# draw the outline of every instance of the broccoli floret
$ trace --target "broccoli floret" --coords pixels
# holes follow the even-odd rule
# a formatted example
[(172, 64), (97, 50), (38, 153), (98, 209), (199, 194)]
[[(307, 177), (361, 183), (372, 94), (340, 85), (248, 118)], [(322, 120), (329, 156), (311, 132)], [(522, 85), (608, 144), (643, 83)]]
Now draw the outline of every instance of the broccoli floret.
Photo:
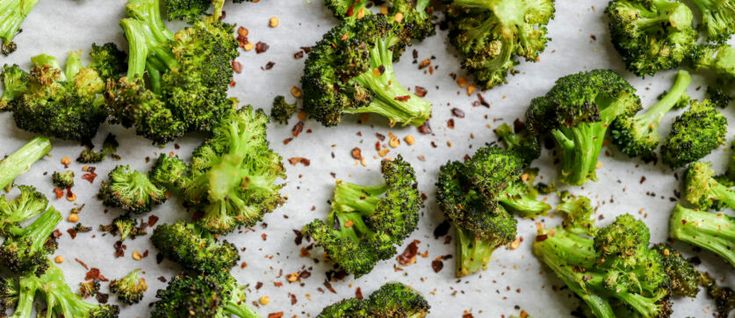
[(136, 269), (119, 279), (115, 279), (110, 282), (110, 291), (117, 295), (119, 301), (125, 304), (132, 305), (140, 302), (148, 288), (145, 278), (142, 275), (140, 269)]
[(173, 224), (161, 224), (154, 230), (151, 240), (156, 248), (160, 251), (162, 255), (178, 263), (187, 269), (206, 274), (214, 274), (228, 270), (237, 264), (240, 258), (238, 250), (233, 244), (226, 241), (220, 242), (211, 234), (196, 224), (182, 222), (178, 222)]
[(699, 286), (700, 274), (689, 261), (686, 260), (680, 252), (669, 245), (661, 243), (654, 246), (654, 248), (662, 257), (664, 268), (670, 279), (670, 288), (673, 295), (677, 296), (696, 297), (699, 291)]
[(553, 88), (544, 96), (533, 99), (526, 114), (529, 131), (536, 136), (552, 135), (560, 151), (561, 162), (560, 181), (573, 185), (582, 185), (588, 180), (596, 180), (597, 160), (603, 144), (608, 127), (618, 116), (631, 116), (641, 109), (641, 104), (634, 88), (618, 74), (609, 70), (594, 70), (565, 76), (557, 80)]
[(209, 317), (227, 317), (234, 316), (240, 318), (258, 318), (258, 314), (247, 304), (244, 288), (226, 271), (212, 275), (200, 275), (188, 273), (183, 273), (176, 276), (170, 281), (166, 289), (158, 290), (156, 296), (159, 300), (153, 303), (154, 307), (151, 313), (151, 317), (156, 318)]
[(508, 74), (516, 74), (515, 66), (520, 58), (530, 62), (538, 61), (549, 40), (546, 26), (554, 16), (555, 10), (553, 0), (491, 0), (487, 1), (467, 0), (452, 0), (448, 7), (449, 33), (450, 42), (462, 55), (462, 67), (472, 74), (482, 88), (488, 89), (506, 82)]
[[(217, 7), (218, 3), (225, 1), (216, 0), (162, 0), (162, 9), (167, 20), (181, 20), (189, 22), (194, 22), (205, 14), (213, 4)], [(253, 2), (258, 2), (253, 0), (233, 0), (232, 3)]]
[(31, 219), (46, 211), (48, 204), (47, 198), (41, 193), (31, 186), (18, 186), (19, 192), (18, 196), (11, 200), (6, 196), (0, 196), (0, 234), (7, 234), (15, 230), (23, 222)]
[(420, 41), (435, 34), (435, 27), (432, 21), (430, 0), (396, 0), (382, 1), (360, 0), (325, 0), (325, 5), (331, 10), (335, 17), (341, 20), (349, 20), (353, 22), (373, 13), (368, 8), (373, 3), (384, 6), (388, 20), (399, 32), (403, 34), (409, 39)]
[(116, 159), (121, 159), (117, 154), (117, 149), (119, 146), (116, 136), (110, 133), (106, 137), (103, 142), (102, 148), (99, 152), (94, 150), (90, 147), (85, 148), (79, 155), (76, 160), (77, 162), (82, 163), (98, 163), (102, 161), (109, 156)]
[(328, 306), (323, 309), (316, 318), (368, 318), (367, 302), (356, 298), (348, 298)]
[(325, 5), (333, 14), (337, 18), (341, 20), (357, 19), (361, 19), (367, 15), (373, 14), (369, 9), (370, 0), (324, 0)]
[(114, 235), (120, 235), (120, 241), (124, 241), (128, 238), (135, 239), (137, 236), (146, 235), (147, 233), (144, 226), (139, 226), (139, 222), (130, 213), (124, 214), (113, 219), (112, 223), (108, 225), (100, 225), (99, 230), (103, 232), (108, 232)]
[(46, 156), (50, 151), (52, 146), (48, 138), (41, 137), (36, 137), (0, 161), (0, 189), (4, 189), (13, 184), (14, 179), (29, 170), (32, 164)]
[(89, 67), (97, 71), (97, 72), (102, 79), (106, 81), (111, 79), (115, 80), (124, 74), (127, 68), (127, 54), (119, 49), (116, 44), (109, 42), (102, 45), (98, 45), (94, 42), (92, 48), (89, 54), (91, 62), (90, 62)]
[(160, 187), (162, 187), (172, 191), (180, 191), (187, 182), (189, 174), (189, 167), (187, 163), (178, 158), (178, 156), (173, 156), (165, 154), (161, 154), (154, 165), (152, 169), (149, 173), (149, 177), (153, 183)]
[(269, 147), (266, 132), (268, 117), (262, 110), (253, 110), (252, 106), (247, 106), (224, 118), (214, 130), (212, 136), (194, 151), (192, 160), (189, 180), (178, 192), (182, 193), (186, 204), (192, 210), (202, 215), (198, 223), (207, 230), (216, 233), (230, 232), (239, 226), (252, 226), (262, 219), (264, 214), (272, 211), (286, 200), (279, 192), (283, 185), (276, 182), (286, 177), (281, 157)]
[(78, 295), (85, 299), (96, 296), (100, 291), (101, 285), (98, 280), (93, 279), (85, 281), (79, 283), (79, 290)]
[(0, 96), (0, 111), (11, 110), (19, 103), (19, 97), (27, 91), (30, 79), (30, 75), (17, 65), (3, 65), (2, 72), (0, 75), (0, 80), (2, 80), (4, 92)]
[(15, 306), (14, 312), (10, 317), (15, 318), (32, 317), (35, 300), (44, 300), (47, 306), (46, 311), (48, 317), (100, 318), (116, 318), (119, 314), (118, 306), (88, 303), (80, 296), (74, 293), (72, 289), (66, 283), (62, 270), (47, 261), (48, 269), (42, 275), (28, 274), (16, 279), (7, 279), (0, 284), (0, 295), (4, 304)]
[(366, 318), (370, 317), (379, 318), (395, 318), (399, 317), (422, 318), (427, 317), (430, 309), (430, 305), (423, 296), (411, 288), (401, 283), (395, 282), (391, 282), (384, 285), (374, 292), (366, 299), (362, 300), (354, 298), (345, 299), (341, 301), (324, 308), (317, 318)]
[(679, 101), (683, 95), (686, 95), (686, 90), (691, 82), (691, 77), (688, 72), (682, 70), (678, 72), (675, 82), (670, 91), (665, 95), (655, 104), (634, 116), (619, 116), (612, 124), (611, 131), (612, 141), (622, 152), (631, 157), (639, 157), (645, 161), (650, 161), (655, 159), (656, 155), (656, 150), (659, 146), (661, 137), (658, 132), (658, 128), (661, 120), (667, 112), (671, 110)]
[(678, 204), (674, 209), (671, 215), (669, 225), (669, 235), (674, 239), (682, 241), (702, 248), (718, 255), (730, 264), (735, 267), (735, 219), (727, 215), (720, 213), (713, 213), (686, 208)]
[(17, 227), (11, 229), (0, 247), (0, 263), (14, 273), (23, 274), (34, 272), (39, 273), (43, 273), (47, 268), (47, 256), (55, 251), (58, 245), (55, 238), (52, 235), (57, 225), (62, 219), (61, 214), (52, 207), (39, 215), (30, 225), (23, 228)]
[(52, 183), (57, 187), (62, 189), (71, 188), (74, 184), (74, 172), (70, 170), (60, 172), (62, 171), (55, 171), (52, 175)]
[(700, 27), (706, 32), (708, 40), (723, 43), (727, 41), (735, 31), (735, 2), (728, 0), (693, 0), (692, 3), (698, 8), (701, 15), (701, 23)]
[(288, 103), (283, 95), (279, 95), (274, 98), (270, 117), (280, 124), (287, 124), (290, 117), (298, 111), (297, 103)]
[(516, 152), (519, 156), (523, 158), (527, 165), (540, 156), (541, 152), (541, 147), (537, 137), (530, 134), (526, 128), (524, 123), (516, 120), (513, 127), (505, 123), (502, 124), (493, 131), (503, 144), (504, 144), (506, 149)]
[(628, 70), (640, 76), (653, 74), (659, 71), (678, 67), (690, 53), (696, 44), (697, 33), (693, 25), (693, 13), (686, 5), (676, 0), (613, 0), (609, 5), (606, 12), (610, 20), (609, 26), (613, 45), (621, 56)]
[(332, 29), (313, 47), (307, 59), (304, 74), (301, 80), (304, 97), (304, 110), (313, 118), (326, 126), (334, 126), (340, 123), (343, 114), (375, 113), (385, 117), (392, 124), (421, 126), (431, 115), (431, 103), (408, 91), (398, 80), (393, 68), (394, 54), (398, 55), (405, 46), (407, 39), (395, 30), (384, 15), (370, 15), (353, 22), (344, 21)]
[(706, 45), (698, 45), (692, 52), (692, 63), (695, 69), (701, 71), (707, 71), (713, 73), (726, 83), (732, 83), (735, 79), (735, 48), (727, 45)]
[(725, 136), (727, 132), (727, 119), (714, 106), (709, 100), (702, 101), (694, 101), (688, 110), (674, 120), (671, 130), (669, 135), (662, 145), (661, 150), (662, 161), (673, 168), (677, 168), (698, 160), (702, 158), (721, 145), (725, 142)]
[(335, 189), (330, 212), (326, 221), (315, 220), (305, 226), (303, 233), (316, 241), (316, 245), (322, 247), (331, 261), (347, 272), (358, 277), (370, 272), (378, 261), (387, 259), (396, 254), (396, 245), (400, 245), (417, 227), (421, 202), (414, 169), (400, 155), (394, 160), (385, 160), (380, 164), (385, 183), (380, 185), (365, 186), (338, 180)]
[(735, 190), (728, 185), (720, 183), (715, 177), (714, 171), (709, 162), (695, 162), (688, 166), (685, 174), (684, 185), (684, 198), (687, 203), (700, 210), (707, 210), (712, 209), (719, 210), (723, 207), (735, 208)]
[(122, 208), (124, 210), (131, 213), (138, 214), (149, 212), (156, 206), (162, 203), (167, 199), (165, 190), (153, 184), (146, 174), (133, 170), (127, 165), (122, 165), (114, 168), (108, 175), (108, 179), (102, 182), (98, 196), (106, 206)]
[(38, 0), (2, 0), (0, 3), (0, 52), (4, 55), (8, 55), (15, 51), (17, 46), (13, 41), (14, 37), (21, 31), (21, 26), (24, 21), (38, 2)]
[(732, 310), (735, 309), (735, 291), (729, 287), (723, 287), (718, 285), (715, 280), (707, 273), (702, 273), (700, 280), (702, 286), (706, 288), (708, 297), (709, 297), (715, 301), (717, 311), (715, 317), (718, 318), (727, 318)]
[(733, 100), (733, 96), (732, 96), (727, 92), (728, 88), (724, 87), (721, 83), (727, 82), (722, 80), (712, 85), (708, 86), (705, 92), (705, 98), (711, 101), (715, 105), (720, 108), (725, 108), (731, 104)]

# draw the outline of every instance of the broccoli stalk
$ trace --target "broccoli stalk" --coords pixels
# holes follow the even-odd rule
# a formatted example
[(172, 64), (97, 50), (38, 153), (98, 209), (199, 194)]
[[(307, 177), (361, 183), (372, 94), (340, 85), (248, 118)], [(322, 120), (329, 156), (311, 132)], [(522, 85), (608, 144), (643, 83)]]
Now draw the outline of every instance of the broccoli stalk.
[(115, 279), (110, 282), (110, 291), (118, 296), (118, 298), (122, 303), (130, 305), (135, 304), (141, 301), (148, 287), (144, 277), (142, 277), (140, 269), (136, 269), (119, 279)]
[(4, 55), (8, 55), (15, 51), (17, 46), (13, 41), (14, 37), (19, 33), (23, 22), (38, 2), (38, 0), (0, 0), (0, 52)]
[(719, 209), (724, 206), (735, 208), (735, 190), (727, 185), (721, 183), (715, 178), (714, 173), (710, 163), (704, 162), (696, 162), (689, 165), (686, 171), (684, 183), (684, 199), (690, 204), (700, 210)]
[(0, 111), (11, 110), (17, 102), (18, 97), (20, 96), (28, 90), (29, 76), (28, 72), (24, 71), (17, 65), (6, 65), (8, 64), (2, 66), (2, 71), (0, 74), (0, 78), (3, 84), (3, 92), (0, 96)]
[[(596, 180), (596, 171), (598, 158), (601, 151), (608, 126), (605, 122), (593, 122), (591, 123), (581, 123), (571, 128), (563, 127), (552, 130), (552, 135), (561, 149), (561, 180), (566, 183), (574, 185), (581, 185), (588, 179)], [(607, 122), (616, 117), (601, 114), (601, 118), (605, 118)]]
[(51, 235), (62, 218), (61, 214), (53, 208), (49, 208), (46, 212), (42, 213), (34, 222), (24, 228), (16, 227), (10, 229), (8, 235), (0, 248), (0, 263), (13, 272), (24, 274), (34, 271), (41, 273), (46, 270), (47, 260), (47, 255), (56, 250), (57, 246), (56, 240)]
[(28, 171), (33, 163), (41, 159), (49, 153), (52, 147), (48, 138), (40, 137), (36, 137), (17, 150), (0, 161), (0, 189), (4, 189), (12, 184), (15, 178)]
[(457, 252), (456, 261), (456, 276), (461, 277), (466, 276), (486, 269), (491, 259), (492, 253), (500, 246), (497, 241), (491, 240), (481, 237), (470, 231), (462, 228), (459, 224), (453, 224)]
[(678, 204), (674, 209), (670, 218), (669, 227), (669, 234), (673, 238), (702, 248), (718, 255), (730, 264), (735, 267), (735, 219), (721, 213), (713, 213), (686, 208)]
[(702, 28), (706, 31), (708, 38), (713, 41), (721, 43), (726, 42), (735, 31), (735, 2), (728, 0), (693, 0), (692, 2), (696, 5), (702, 15), (701, 19), (702, 23)]

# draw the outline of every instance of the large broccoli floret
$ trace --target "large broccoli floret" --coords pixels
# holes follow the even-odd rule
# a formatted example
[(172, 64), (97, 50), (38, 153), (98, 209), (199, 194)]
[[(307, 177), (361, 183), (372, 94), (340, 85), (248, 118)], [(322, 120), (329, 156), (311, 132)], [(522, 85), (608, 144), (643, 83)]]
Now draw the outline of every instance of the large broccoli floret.
[(136, 269), (119, 279), (115, 279), (110, 282), (110, 291), (118, 296), (118, 300), (125, 304), (132, 305), (140, 302), (148, 288), (147, 284), (143, 276), (142, 278), (141, 269)]
[(315, 240), (317, 245), (323, 248), (330, 259), (345, 271), (358, 277), (370, 272), (378, 261), (390, 258), (396, 254), (396, 245), (400, 245), (417, 227), (421, 199), (418, 191), (414, 169), (399, 155), (395, 160), (384, 160), (380, 166), (385, 181), (383, 185), (364, 186), (339, 180), (336, 185), (330, 213), (326, 221), (315, 220), (305, 226), (303, 233)]
[(190, 172), (188, 164), (176, 156), (161, 154), (154, 165), (153, 169), (149, 173), (149, 177), (151, 181), (158, 186), (173, 191), (181, 191), (188, 181), (189, 172)]
[(701, 15), (701, 23), (700, 27), (705, 31), (709, 40), (722, 43), (727, 41), (735, 31), (735, 2), (731, 0), (693, 0)]
[(565, 76), (557, 80), (553, 88), (544, 96), (533, 99), (526, 114), (528, 129), (537, 136), (552, 135), (560, 151), (561, 166), (560, 181), (573, 185), (583, 185), (588, 179), (596, 180), (597, 159), (601, 151), (608, 127), (619, 116), (631, 116), (641, 109), (641, 104), (634, 88), (618, 74), (609, 70), (594, 70)]
[(4, 55), (8, 55), (15, 51), (17, 47), (13, 40), (16, 35), (21, 31), (21, 27), (23, 22), (38, 2), (38, 0), (0, 0), (0, 52)]
[(379, 4), (385, 8), (385, 13), (381, 9), (381, 14), (387, 15), (388, 21), (396, 27), (403, 34), (408, 38), (420, 41), (435, 34), (435, 27), (432, 21), (430, 10), (431, 0), (395, 0), (383, 1), (361, 0), (324, 0), (325, 4), (333, 13), (336, 18), (343, 20), (358, 20), (373, 13), (369, 8), (371, 3)]
[(136, 214), (142, 214), (150, 211), (156, 206), (162, 203), (167, 199), (165, 189), (159, 187), (152, 183), (146, 174), (131, 169), (126, 165), (115, 167), (109, 174), (107, 179), (101, 184), (98, 196), (106, 206), (117, 207), (129, 212)]
[(394, 54), (399, 54), (405, 46), (407, 39), (396, 30), (383, 15), (371, 15), (356, 21), (346, 21), (331, 29), (312, 49), (307, 59), (304, 74), (301, 80), (304, 96), (304, 110), (312, 117), (326, 126), (333, 126), (339, 123), (343, 114), (375, 113), (385, 117), (392, 124), (421, 126), (431, 115), (431, 103), (408, 91), (398, 80), (393, 68)]
[(54, 252), (58, 246), (56, 240), (52, 235), (57, 225), (62, 219), (61, 214), (53, 208), (50, 208), (41, 214), (29, 225), (25, 227), (14, 227), (10, 229), (0, 249), (0, 263), (14, 273), (24, 274), (33, 272), (42, 273), (46, 270), (48, 264), (47, 259), (48, 255)]
[(154, 231), (151, 240), (156, 248), (160, 251), (162, 255), (178, 263), (187, 269), (196, 271), (201, 273), (214, 274), (228, 270), (237, 264), (240, 257), (237, 249), (233, 244), (226, 241), (220, 242), (211, 234), (197, 225), (183, 222), (178, 222), (173, 224), (163, 224), (158, 226)]
[(674, 296), (696, 297), (699, 291), (700, 274), (693, 266), (682, 254), (671, 246), (667, 244), (660, 243), (653, 246), (662, 256), (663, 265), (666, 272), (670, 279), (670, 287), (671, 291)]
[(678, 204), (674, 209), (671, 215), (669, 225), (669, 234), (674, 239), (682, 241), (702, 248), (718, 255), (730, 264), (735, 267), (735, 219), (722, 213), (713, 213), (686, 208)]
[(700, 210), (707, 210), (712, 209), (719, 210), (724, 207), (735, 208), (735, 189), (731, 188), (729, 184), (724, 184), (718, 181), (712, 168), (710, 162), (696, 162), (689, 165), (685, 173), (684, 186), (684, 198), (687, 203)]
[(640, 76), (653, 74), (659, 71), (678, 67), (696, 45), (697, 33), (693, 25), (693, 15), (690, 9), (684, 4), (676, 0), (615, 0), (610, 3), (606, 11), (610, 21), (610, 28), (613, 45), (620, 54), (628, 70)]
[(119, 49), (114, 43), (109, 42), (102, 45), (98, 45), (93, 42), (92, 48), (89, 54), (91, 62), (90, 62), (89, 67), (97, 71), (97, 72), (102, 79), (106, 81), (111, 79), (115, 80), (124, 74), (127, 68), (127, 54)]
[(179, 274), (173, 278), (165, 289), (158, 290), (156, 296), (159, 300), (153, 303), (154, 307), (151, 313), (152, 318), (182, 318), (209, 317), (222, 318), (234, 316), (240, 318), (259, 318), (258, 314), (247, 304), (244, 288), (226, 270), (215, 275), (202, 275), (187, 273)]
[(7, 155), (4, 159), (0, 160), (0, 190), (12, 185), (15, 178), (30, 170), (32, 164), (46, 156), (51, 151), (52, 146), (49, 140), (43, 137), (36, 137), (11, 154)]
[(661, 137), (658, 131), (659, 124), (666, 113), (676, 106), (682, 96), (686, 96), (686, 90), (691, 81), (691, 77), (688, 72), (682, 70), (678, 72), (675, 82), (672, 88), (655, 104), (634, 116), (622, 116), (617, 118), (613, 123), (611, 129), (612, 141), (622, 152), (631, 157), (639, 157), (646, 161), (654, 160), (656, 156), (656, 150), (659, 146)]
[(713, 73), (719, 77), (726, 85), (735, 81), (735, 48), (725, 44), (721, 45), (699, 45), (693, 50), (692, 57), (692, 63), (695, 68), (700, 71), (707, 71)]
[[(201, 17), (207, 12), (214, 2), (217, 7), (216, 0), (162, 0), (162, 8), (167, 19), (170, 20), (182, 20), (190, 22), (194, 22)], [(233, 0), (232, 3), (252, 2), (256, 2), (259, 0)]]
[(20, 194), (12, 200), (5, 196), (0, 196), (0, 234), (8, 234), (16, 229), (23, 222), (31, 219), (46, 211), (48, 204), (47, 198), (41, 193), (31, 186), (18, 186)]
[(699, 160), (724, 143), (727, 131), (727, 119), (714, 106), (708, 99), (703, 101), (694, 101), (688, 110), (676, 118), (672, 125), (671, 131), (669, 135), (662, 145), (661, 150), (661, 155), (663, 162), (674, 168), (680, 167), (692, 162)]
[(450, 42), (463, 54), (462, 67), (472, 73), (481, 87), (488, 89), (507, 81), (507, 75), (518, 73), (514, 68), (520, 58), (533, 62), (538, 61), (549, 40), (546, 26), (553, 17), (555, 10), (553, 0), (489, 0), (485, 1), (471, 0), (454, 0), (448, 5), (449, 33)]
[(324, 308), (317, 318), (366, 318), (370, 317), (377, 318), (423, 318), (429, 315), (430, 306), (424, 297), (416, 291), (402, 283), (392, 282), (384, 285), (374, 292), (366, 299), (362, 300), (354, 298), (345, 299), (339, 302)]

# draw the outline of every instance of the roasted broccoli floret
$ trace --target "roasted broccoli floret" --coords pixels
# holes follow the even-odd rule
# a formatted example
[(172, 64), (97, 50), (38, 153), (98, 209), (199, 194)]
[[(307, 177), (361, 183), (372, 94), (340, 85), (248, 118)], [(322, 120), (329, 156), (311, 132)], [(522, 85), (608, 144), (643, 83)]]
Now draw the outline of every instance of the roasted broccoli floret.
[(731, 188), (729, 184), (723, 184), (716, 179), (714, 172), (709, 162), (695, 162), (688, 166), (685, 174), (684, 185), (684, 198), (687, 203), (700, 210), (708, 210), (712, 209), (719, 210), (724, 207), (735, 208), (735, 188)]
[(65, 171), (55, 171), (52, 175), (52, 182), (56, 187), (64, 189), (72, 187), (74, 184), (74, 172), (70, 170)]
[(688, 72), (682, 70), (678, 72), (675, 82), (671, 89), (655, 104), (641, 112), (633, 116), (619, 116), (612, 124), (611, 131), (612, 141), (622, 152), (631, 157), (639, 157), (647, 162), (656, 159), (656, 150), (659, 146), (661, 137), (658, 131), (659, 124), (666, 113), (676, 106), (681, 97), (686, 96), (686, 90), (691, 81), (691, 77)]
[(103, 225), (99, 225), (99, 230), (103, 232), (108, 232), (114, 235), (120, 235), (120, 241), (124, 241), (128, 238), (134, 239), (138, 236), (147, 234), (144, 226), (139, 226), (139, 221), (133, 216), (129, 213), (117, 217), (113, 220), (111, 224)]
[(217, 274), (207, 275), (200, 275), (188, 273), (183, 273), (176, 276), (170, 281), (166, 289), (158, 290), (156, 296), (159, 300), (153, 303), (154, 307), (150, 316), (154, 318), (219, 317), (258, 318), (258, 314), (247, 304), (244, 288), (226, 270)]
[(431, 103), (408, 91), (398, 80), (392, 64), (410, 39), (398, 32), (383, 15), (370, 15), (356, 21), (346, 21), (331, 29), (312, 49), (307, 59), (303, 76), (301, 80), (304, 97), (304, 110), (313, 118), (326, 126), (334, 126), (340, 123), (343, 114), (375, 113), (388, 119), (391, 124), (420, 126), (431, 117)]
[(89, 67), (97, 71), (98, 75), (104, 80), (115, 80), (124, 75), (127, 68), (127, 54), (119, 49), (116, 44), (109, 42), (102, 45), (98, 45), (94, 42), (92, 48), (89, 54), (91, 62), (90, 62)]
[(723, 43), (727, 41), (735, 31), (735, 3), (731, 0), (693, 0), (692, 2), (698, 9), (701, 15), (701, 23), (700, 27), (706, 32), (708, 40)]
[(27, 17), (38, 2), (38, 0), (0, 0), (0, 52), (4, 55), (8, 55), (15, 51), (17, 46), (13, 41), (14, 37), (21, 31), (22, 24)]
[(78, 295), (85, 299), (96, 296), (100, 291), (101, 285), (99, 281), (95, 279), (83, 281), (79, 283), (79, 290)]
[(697, 34), (693, 24), (693, 13), (686, 5), (676, 0), (613, 0), (609, 5), (606, 11), (610, 21), (609, 25), (613, 45), (621, 56), (628, 70), (640, 76), (651, 75), (659, 71), (678, 67), (687, 57), (696, 44)]
[(89, 147), (86, 148), (82, 151), (80, 153), (76, 160), (77, 162), (82, 163), (98, 163), (104, 160), (107, 156), (117, 159), (121, 159), (117, 154), (117, 149), (119, 146), (116, 136), (110, 133), (106, 137), (103, 142), (101, 151), (96, 151)]
[(49, 254), (54, 252), (58, 246), (56, 240), (52, 235), (57, 225), (62, 219), (61, 214), (52, 207), (39, 215), (30, 225), (23, 227), (15, 227), (10, 229), (3, 243), (0, 247), (0, 263), (14, 273), (23, 274), (35, 272), (42, 273), (47, 269), (48, 262), (47, 258)]
[(696, 297), (699, 291), (700, 274), (689, 261), (685, 259), (681, 253), (668, 244), (661, 243), (654, 246), (661, 256), (665, 270), (670, 279), (670, 287), (672, 295), (677, 296)]
[(388, 17), (388, 21), (394, 25), (396, 29), (407, 37), (419, 41), (435, 34), (435, 27), (432, 21), (431, 12), (431, 0), (396, 0), (382, 1), (360, 0), (324, 0), (325, 4), (333, 13), (336, 18), (343, 20), (358, 20), (373, 13), (369, 8), (371, 3), (379, 4), (385, 8), (385, 12), (380, 12)]
[(28, 90), (29, 80), (30, 75), (17, 65), (9, 65), (3, 65), (2, 72), (0, 72), (0, 79), (3, 84), (3, 92), (0, 96), (0, 111), (12, 110), (19, 101), (19, 97)]
[(702, 71), (706, 71), (716, 74), (726, 85), (735, 81), (735, 48), (725, 44), (721, 45), (710, 45), (699, 45), (693, 50), (692, 57), (692, 63), (695, 69)]
[(172, 191), (180, 191), (188, 181), (189, 167), (187, 163), (175, 156), (165, 154), (161, 154), (154, 165), (153, 169), (149, 173), (149, 177), (154, 184)]
[(429, 304), (423, 296), (411, 288), (401, 283), (395, 282), (390, 282), (381, 287), (364, 300), (355, 298), (346, 299), (324, 308), (317, 318), (366, 318), (370, 317), (385, 318), (423, 318), (428, 316), (430, 308)]
[(505, 123), (502, 124), (493, 131), (499, 139), (505, 146), (506, 149), (516, 152), (519, 156), (523, 158), (526, 164), (530, 164), (534, 160), (541, 156), (541, 146), (537, 136), (531, 135), (522, 122), (515, 120), (513, 127)]
[(548, 0), (490, 0), (486, 1), (468, 0), (454, 0), (448, 5), (449, 35), (450, 43), (463, 55), (461, 66), (474, 76), (476, 82), (483, 88), (488, 89), (506, 82), (508, 74), (518, 73), (514, 68), (520, 58), (533, 62), (538, 61), (549, 40), (546, 26), (555, 14), (554, 1)]
[(694, 101), (688, 110), (674, 120), (671, 130), (669, 135), (662, 145), (661, 150), (661, 155), (663, 162), (674, 168), (680, 167), (692, 162), (699, 160), (724, 143), (727, 131), (727, 119), (714, 106), (708, 99), (701, 101)]
[(298, 111), (297, 103), (288, 103), (283, 95), (277, 95), (274, 99), (270, 115), (272, 119), (281, 124), (287, 124), (290, 117)]
[(708, 297), (709, 297), (715, 301), (717, 311), (715, 317), (718, 318), (727, 318), (730, 312), (735, 309), (735, 291), (729, 287), (725, 287), (719, 286), (715, 280), (707, 273), (702, 273), (700, 280), (702, 286), (706, 288)]
[(603, 144), (608, 126), (619, 116), (631, 116), (641, 109), (641, 104), (634, 88), (618, 74), (609, 70), (595, 70), (564, 76), (557, 80), (555, 85), (545, 96), (534, 98), (526, 114), (528, 127), (531, 133), (538, 136), (552, 135), (560, 151), (561, 166), (560, 181), (573, 185), (582, 185), (588, 180), (596, 180), (597, 160)]
[(140, 302), (148, 288), (145, 278), (143, 277), (140, 269), (136, 269), (119, 279), (115, 279), (110, 282), (110, 291), (117, 295), (119, 301), (125, 304), (132, 305)]
[(50, 151), (52, 146), (48, 138), (40, 137), (36, 137), (11, 154), (7, 155), (4, 159), (0, 160), (0, 189), (4, 189), (11, 185), (15, 178), (31, 169), (32, 164), (46, 156)]
[(326, 221), (315, 220), (305, 226), (303, 233), (316, 241), (316, 245), (322, 247), (331, 261), (347, 272), (358, 277), (370, 272), (378, 261), (387, 259), (396, 254), (396, 246), (401, 244), (417, 227), (421, 202), (414, 169), (399, 155), (395, 160), (384, 160), (381, 164), (381, 169), (385, 183), (380, 185), (365, 186), (338, 180), (335, 189), (330, 212)]
[(231, 268), (236, 265), (240, 258), (238, 250), (233, 244), (226, 241), (220, 242), (211, 234), (196, 224), (182, 222), (178, 222), (173, 224), (161, 224), (154, 230), (151, 240), (156, 248), (160, 251), (162, 255), (178, 263), (182, 266), (187, 269), (206, 274), (215, 274), (223, 271), (227, 271)]
[(62, 270), (47, 261), (47, 269), (42, 275), (28, 274), (16, 279), (7, 279), (0, 283), (0, 297), (5, 305), (10, 305), (15, 308), (13, 314), (8, 317), (14, 318), (31, 317), (34, 310), (34, 304), (36, 300), (45, 300), (47, 317), (101, 318), (113, 318), (118, 317), (119, 309), (116, 305), (108, 305), (88, 303), (80, 296), (76, 294), (66, 283)]
[(0, 196), (0, 234), (8, 234), (16, 229), (23, 222), (31, 219), (46, 211), (48, 204), (47, 198), (41, 193), (31, 186), (18, 186), (20, 194), (13, 199), (10, 199), (6, 196)]
[(167, 199), (165, 189), (159, 187), (152, 183), (146, 174), (131, 169), (126, 165), (121, 165), (114, 168), (108, 175), (108, 179), (102, 182), (98, 196), (106, 206), (117, 207), (134, 214), (140, 214), (151, 211), (154, 207), (162, 203)]
[[(206, 13), (215, 1), (209, 0), (162, 0), (162, 7), (166, 19), (171, 20), (183, 20), (189, 22), (194, 22)], [(253, 2), (258, 2), (254, 0), (233, 0), (232, 3)]]
[(735, 219), (722, 213), (714, 213), (686, 208), (678, 204), (674, 209), (671, 215), (669, 225), (669, 235), (674, 239), (682, 241), (702, 248), (718, 255), (730, 264), (735, 267)]

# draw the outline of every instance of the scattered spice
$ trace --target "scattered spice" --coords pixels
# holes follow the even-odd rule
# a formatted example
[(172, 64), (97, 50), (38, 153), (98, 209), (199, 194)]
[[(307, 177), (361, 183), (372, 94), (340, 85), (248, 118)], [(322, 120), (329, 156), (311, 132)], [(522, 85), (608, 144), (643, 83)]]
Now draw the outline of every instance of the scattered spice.
[(266, 305), (270, 303), (270, 299), (269, 296), (264, 295), (259, 298), (259, 303), (262, 305)]
[(269, 19), (268, 26), (271, 28), (276, 28), (279, 24), (280, 23), (279, 18), (274, 16)]
[(399, 264), (405, 266), (413, 264), (416, 262), (416, 257), (418, 253), (418, 244), (421, 242), (418, 240), (413, 240), (406, 248), (403, 253), (398, 256), (397, 260)]
[(55, 257), (54, 260), (55, 263), (60, 264), (64, 262), (64, 257), (60, 255), (59, 255)]
[(288, 159), (288, 160), (290, 164), (295, 166), (295, 165), (300, 163), (301, 164), (307, 167), (310, 165), (310, 161), (308, 158), (300, 157), (292, 157)]
[(362, 160), (362, 153), (360, 148), (358, 147), (356, 147), (351, 150), (351, 155), (353, 159), (358, 160)]
[(257, 54), (265, 53), (269, 48), (269, 45), (264, 42), (260, 41), (255, 44), (255, 50)]

